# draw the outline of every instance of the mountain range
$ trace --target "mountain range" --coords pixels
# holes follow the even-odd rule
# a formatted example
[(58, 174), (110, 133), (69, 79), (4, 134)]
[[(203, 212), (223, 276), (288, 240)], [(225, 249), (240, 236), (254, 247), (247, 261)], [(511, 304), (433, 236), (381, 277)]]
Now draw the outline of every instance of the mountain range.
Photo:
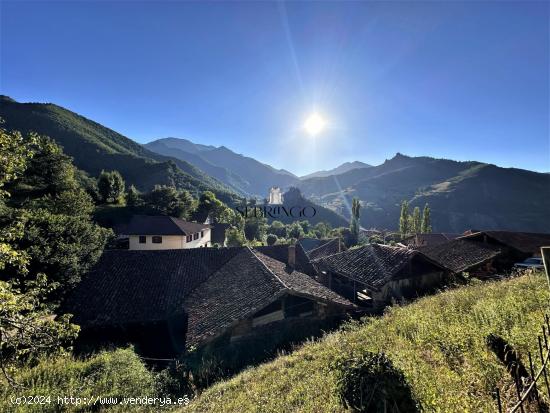
[(355, 169), (372, 167), (371, 165), (358, 161), (354, 161), (352, 162), (346, 162), (342, 164), (335, 168), (328, 170), (317, 171), (303, 176), (299, 178), (303, 180), (311, 178), (316, 178), (327, 177), (333, 175), (337, 175), (342, 174)]
[(7, 96), (0, 96), (0, 116), (3, 120), (5, 129), (18, 130), (25, 134), (31, 132), (50, 137), (63, 147), (65, 153), (71, 156), (76, 166), (90, 175), (96, 177), (104, 170), (118, 170), (124, 177), (128, 185), (132, 184), (142, 191), (150, 190), (155, 185), (169, 185), (195, 193), (206, 190), (211, 190), (221, 199), (228, 203), (237, 202), (235, 191), (190, 163), (174, 157), (165, 156), (151, 151), (134, 141), (100, 124), (52, 103), (19, 103)]
[(349, 218), (349, 206), (353, 197), (360, 198), (363, 208), (361, 222), (364, 227), (396, 229), (401, 201), (409, 200), (411, 209), (417, 206), (421, 208), (427, 203), (430, 207), (434, 230), (444, 232), (462, 232), (468, 229), (498, 229), (540, 232), (550, 232), (550, 175), (516, 168), (504, 168), (476, 161), (463, 162), (425, 157), (410, 157), (399, 153), (377, 166), (355, 169), (339, 175), (302, 180), (298, 185), (304, 196)]
[(504, 168), (482, 162), (470, 161), (464, 162), (426, 157), (411, 157), (399, 153), (379, 165), (373, 166), (358, 161), (348, 162), (333, 169), (298, 177), (283, 169), (278, 169), (247, 156), (235, 153), (225, 146), (218, 147), (200, 144), (185, 139), (164, 138), (142, 145), (102, 125), (54, 104), (34, 103), (19, 103), (6, 96), (0, 96), (0, 117), (4, 119), (4, 127), (26, 133), (32, 131), (54, 138), (74, 160), (76, 166), (95, 178), (103, 170), (120, 170), (128, 184), (133, 184), (141, 190), (147, 190), (158, 184), (171, 185), (197, 193), (211, 189), (220, 199), (233, 206), (243, 197), (266, 197), (270, 187), (278, 186), (286, 191), (292, 187), (298, 187), (305, 198), (298, 198), (303, 202), (315, 202), (320, 213), (314, 222), (321, 218), (335, 225), (346, 225), (345, 218), (349, 218), (349, 206), (353, 197), (359, 198), (362, 205), (361, 225), (366, 228), (376, 227), (394, 230), (397, 226), (401, 201), (408, 200), (412, 208), (429, 204), (431, 208), (433, 230), (437, 231), (462, 232), (468, 229), (495, 229), (550, 232), (550, 175), (516, 168)]
[(296, 184), (300, 179), (288, 171), (280, 169), (278, 170), (268, 165), (246, 156), (237, 154), (224, 146), (217, 147), (195, 144), (186, 139), (167, 138), (155, 140), (143, 146), (148, 149), (159, 154), (176, 158), (193, 164), (208, 174), (224, 183), (237, 192), (245, 195), (266, 197), (270, 187), (276, 186), (287, 188)]
[[(276, 169), (245, 156), (237, 154), (224, 147), (217, 148), (210, 146), (197, 144), (181, 139), (172, 139), (162, 140), (162, 144), (152, 145), (158, 152), (150, 149), (113, 130), (53, 103), (20, 103), (7, 96), (0, 95), (0, 119), (4, 121), (3, 127), (9, 130), (17, 130), (25, 134), (33, 132), (50, 137), (63, 147), (64, 152), (72, 157), (76, 167), (95, 178), (104, 170), (118, 170), (123, 176), (128, 186), (132, 184), (142, 191), (150, 190), (156, 185), (166, 185), (188, 190), (196, 196), (207, 190), (214, 192), (219, 199), (231, 206), (235, 206), (241, 203), (243, 197), (259, 194), (266, 196), (271, 186), (287, 188), (297, 182), (298, 178), (287, 171)], [(312, 225), (322, 220), (330, 223), (334, 226), (348, 225), (346, 219), (331, 210), (315, 205), (318, 214), (311, 220)], [(177, 146), (163, 153), (161, 148), (166, 145)], [(303, 206), (314, 204), (300, 197)]]

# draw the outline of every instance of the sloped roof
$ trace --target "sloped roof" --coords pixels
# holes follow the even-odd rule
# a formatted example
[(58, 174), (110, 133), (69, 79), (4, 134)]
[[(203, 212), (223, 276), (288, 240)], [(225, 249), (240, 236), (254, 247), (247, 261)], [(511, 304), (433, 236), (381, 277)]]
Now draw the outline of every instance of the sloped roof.
[(128, 235), (188, 235), (199, 232), (207, 228), (210, 228), (210, 225), (190, 222), (188, 222), (178, 218), (166, 216), (133, 215), (125, 230)]
[(317, 282), (307, 275), (287, 268), (286, 264), (246, 247), (231, 248), (205, 248), (174, 250), (146, 251), (114, 250), (104, 252), (98, 263), (76, 288), (65, 305), (65, 310), (75, 315), (74, 322), (85, 327), (111, 326), (162, 321), (186, 313), (188, 317), (187, 343), (192, 346), (218, 334), (232, 324), (268, 305), (283, 294), (290, 293), (347, 307), (354, 307), (352, 303)]
[(188, 315), (188, 325), (186, 345), (190, 347), (212, 339), (219, 335), (238, 322), (249, 317), (255, 313), (286, 294), (294, 294), (351, 308), (355, 306), (352, 303), (315, 281), (310, 277), (302, 273), (288, 269), (283, 263), (258, 252), (245, 248), (197, 288), (185, 301), (184, 305)]
[(74, 322), (85, 326), (126, 324), (137, 322), (152, 322), (166, 319), (170, 314), (180, 311), (184, 298), (202, 282), (239, 252), (239, 248), (198, 248), (151, 251), (117, 250), (105, 251), (90, 273), (86, 275), (70, 296), (66, 305), (66, 310), (75, 315)]
[(542, 246), (550, 246), (550, 234), (546, 233), (512, 232), (514, 231), (482, 231), (461, 237), (461, 239), (471, 239), (482, 240), (485, 235), (502, 244), (506, 245), (526, 254), (532, 254), (539, 253)]
[(489, 244), (470, 240), (460, 239), (455, 239), (442, 244), (423, 247), (420, 248), (420, 251), (434, 261), (456, 273), (466, 271), (498, 256), (502, 252), (499, 248)]
[(402, 242), (403, 244), (413, 246), (417, 245), (424, 246), (429, 246), (442, 244), (448, 241), (456, 238), (461, 236), (463, 234), (455, 233), (421, 233), (405, 238)]
[[(415, 257), (431, 262), (428, 258), (424, 256), (418, 251), (378, 244), (370, 244), (362, 247), (348, 250), (344, 252), (311, 261), (317, 268), (330, 271), (365, 284), (371, 288), (376, 289), (380, 288), (388, 282), (397, 278), (401, 269)], [(433, 263), (433, 265), (440, 267), (437, 263)]]
[[(254, 250), (259, 252), (283, 263), (288, 264), (288, 253), (289, 245), (284, 245), (260, 246), (254, 247)], [(297, 243), (295, 246), (296, 259), (295, 266), (298, 271), (307, 272), (311, 269), (310, 261), (306, 253), (301, 245)]]
[(253, 252), (256, 256), (280, 281), (290, 292), (300, 295), (316, 298), (322, 301), (336, 303), (345, 306), (353, 307), (354, 305), (345, 298), (319, 283), (309, 276), (303, 273), (290, 268), (281, 262), (258, 252)]
[(310, 260), (318, 259), (322, 257), (335, 254), (341, 252), (343, 249), (339, 238), (335, 238), (328, 240), (324, 240), (325, 242), (319, 246), (315, 248), (308, 251), (307, 255)]
[(297, 243), (302, 246), (302, 247), (306, 253), (313, 249), (317, 248), (321, 246), (329, 240), (324, 240), (316, 238), (300, 238)]

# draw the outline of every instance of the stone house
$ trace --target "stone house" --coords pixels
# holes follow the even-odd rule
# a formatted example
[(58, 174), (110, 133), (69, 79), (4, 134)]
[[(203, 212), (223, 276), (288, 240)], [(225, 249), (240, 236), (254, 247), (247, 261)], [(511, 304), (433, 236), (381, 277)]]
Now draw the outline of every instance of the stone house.
[(445, 284), (449, 270), (420, 252), (410, 249), (394, 247), (378, 244), (370, 244), (361, 247), (312, 260), (311, 262), (317, 273), (317, 280), (340, 295), (369, 311), (377, 311), (396, 300), (410, 299), (433, 291)]
[[(345, 317), (348, 311), (355, 308), (354, 304), (290, 265), (248, 247), (228, 248), (179, 249), (160, 251), (147, 251), (117, 250), (105, 251), (98, 263), (76, 288), (65, 304), (65, 309), (74, 315), (74, 322), (82, 327), (81, 343), (108, 342), (135, 344), (139, 352), (150, 357), (175, 357), (210, 346), (218, 348), (238, 343), (248, 343), (255, 338), (258, 332), (267, 329), (273, 337), (276, 331), (288, 331), (291, 325), (295, 332), (303, 332), (309, 327)], [(275, 347), (289, 338), (281, 333), (270, 345)], [(245, 346), (244, 354), (251, 348)]]

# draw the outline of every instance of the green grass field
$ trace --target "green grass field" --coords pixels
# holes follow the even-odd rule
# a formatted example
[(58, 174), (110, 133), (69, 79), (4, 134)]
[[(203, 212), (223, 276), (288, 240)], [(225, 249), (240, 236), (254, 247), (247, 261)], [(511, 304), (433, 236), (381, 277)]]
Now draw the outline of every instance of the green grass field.
[(537, 353), (537, 338), (547, 310), (550, 296), (546, 278), (541, 274), (533, 274), (498, 282), (476, 283), (421, 299), (409, 305), (391, 308), (384, 316), (350, 324), (340, 331), (328, 335), (319, 341), (307, 343), (291, 354), (280, 356), (268, 363), (249, 369), (229, 380), (221, 382), (206, 390), (186, 408), (184, 412), (345, 412), (336, 390), (335, 372), (331, 367), (335, 359), (358, 357), (367, 351), (386, 353), (396, 367), (402, 370), (414, 394), (425, 412), (489, 412), (497, 410), (492, 394), (496, 386), (507, 400), (512, 393), (512, 380), (503, 366), (485, 344), (485, 337), (491, 333), (499, 335), (509, 342), (521, 355), (523, 362), (527, 364), (527, 351)]

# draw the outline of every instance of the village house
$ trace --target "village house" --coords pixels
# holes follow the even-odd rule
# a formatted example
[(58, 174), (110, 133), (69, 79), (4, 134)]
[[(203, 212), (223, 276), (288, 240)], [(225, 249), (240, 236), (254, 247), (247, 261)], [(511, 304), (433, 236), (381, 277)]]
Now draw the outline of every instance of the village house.
[(316, 276), (316, 271), (311, 262), (314, 258), (319, 258), (337, 253), (345, 250), (345, 247), (339, 238), (324, 239), (310, 238), (302, 238), (293, 246), (284, 245), (262, 246), (255, 247), (256, 250), (270, 257), (295, 268), (299, 271), (314, 277)]
[(129, 250), (155, 250), (184, 249), (206, 247), (211, 246), (211, 226), (207, 224), (188, 222), (178, 218), (166, 216), (156, 216), (134, 215), (126, 227), (124, 231), (129, 237)]
[(317, 272), (317, 280), (337, 293), (364, 308), (373, 311), (377, 311), (396, 300), (408, 299), (431, 292), (445, 284), (449, 272), (447, 268), (435, 262), (423, 254), (414, 250), (377, 244), (370, 244), (361, 247), (312, 260), (311, 262)]
[(539, 257), (541, 256), (540, 248), (544, 246), (550, 246), (550, 234), (546, 233), (512, 232), (514, 231), (477, 231), (479, 232), (469, 231), (472, 232), (459, 238), (471, 241), (478, 241), (483, 243), (500, 247), (503, 252), (509, 259), (510, 264), (534, 256)]
[[(233, 248), (209, 248), (182, 250), (148, 251), (106, 250), (98, 263), (76, 288), (66, 304), (66, 309), (74, 315), (74, 322), (82, 326), (81, 343), (100, 342), (129, 342), (135, 344), (140, 352), (150, 357), (174, 357), (198, 349), (220, 349), (230, 346), (235, 354), (240, 351), (245, 354), (255, 348), (260, 351), (269, 346), (274, 347), (291, 339), (299, 339), (319, 333), (327, 323), (344, 318), (348, 311), (355, 308), (354, 304), (290, 265), (247, 247)], [(286, 249), (292, 256), (296, 252), (292, 245)], [(261, 337), (263, 341), (261, 345), (256, 341)]]
[(472, 240), (462, 239), (455, 239), (446, 242), (419, 248), (420, 251), (434, 261), (451, 270), (453, 273), (458, 274), (466, 272), (470, 275), (480, 278), (490, 278), (497, 274), (502, 268), (502, 249), (497, 246), (484, 243)]
[(514, 264), (532, 256), (540, 256), (540, 248), (545, 245), (550, 245), (550, 234), (503, 231), (471, 231), (467, 234), (442, 243), (437, 242), (426, 246), (412, 246), (434, 261), (456, 273), (465, 273), (480, 278), (492, 278), (505, 274), (511, 270)]

